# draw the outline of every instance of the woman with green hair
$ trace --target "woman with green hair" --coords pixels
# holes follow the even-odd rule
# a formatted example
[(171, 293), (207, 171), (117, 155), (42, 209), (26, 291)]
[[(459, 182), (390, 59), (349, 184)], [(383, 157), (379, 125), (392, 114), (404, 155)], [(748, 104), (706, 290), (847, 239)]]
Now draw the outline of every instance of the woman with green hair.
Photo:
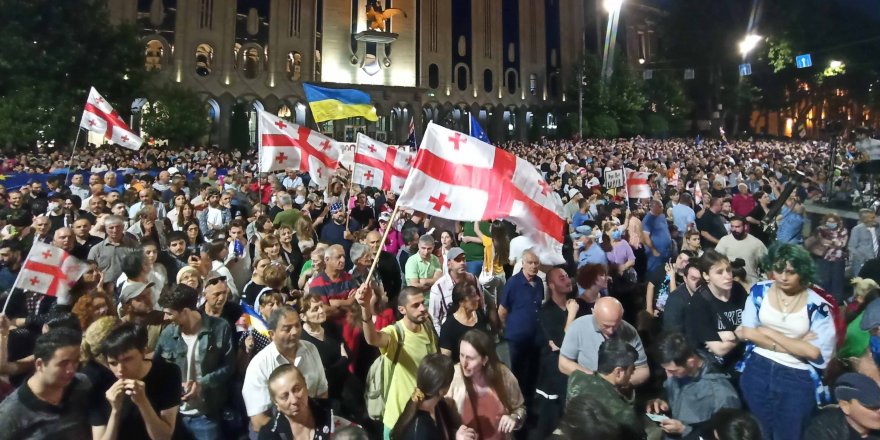
[(745, 359), (740, 366), (742, 372), (740, 386), (745, 402), (760, 422), (766, 438), (773, 440), (800, 439), (806, 423), (819, 404), (827, 403), (829, 396), (821, 381), (822, 372), (833, 355), (836, 339), (832, 305), (811, 287), (816, 271), (812, 256), (801, 246), (777, 242), (769, 251), (764, 261), (764, 269), (773, 276), (771, 280), (760, 282), (753, 286), (742, 315), (742, 325), (735, 331), (738, 338), (748, 341)]

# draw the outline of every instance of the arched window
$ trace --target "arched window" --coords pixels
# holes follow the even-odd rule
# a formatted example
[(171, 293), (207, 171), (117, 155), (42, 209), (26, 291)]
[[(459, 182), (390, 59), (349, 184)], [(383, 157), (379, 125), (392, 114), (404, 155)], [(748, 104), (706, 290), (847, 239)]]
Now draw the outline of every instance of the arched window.
[(463, 91), (467, 89), (469, 81), (468, 80), (467, 68), (463, 66), (459, 66), (456, 71), (456, 80), (459, 91)]
[(430, 64), (428, 71), (428, 82), (429, 88), (433, 89), (437, 89), (439, 86), (439, 67), (435, 64)]
[(165, 52), (164, 44), (158, 40), (151, 40), (147, 42), (145, 49), (145, 71), (158, 71), (162, 69)]
[(492, 92), (494, 86), (493, 85), (493, 74), (491, 70), (489, 69), (485, 69), (484, 72), (484, 88), (485, 92), (490, 93)]
[(254, 47), (250, 47), (243, 53), (242, 68), (242, 72), (245, 78), (252, 79), (256, 78), (260, 73), (261, 54), (258, 48)]
[(301, 52), (294, 51), (288, 52), (287, 59), (286, 68), (288, 79), (293, 81), (297, 81), (301, 80), (302, 56)]
[(507, 73), (507, 89), (510, 94), (514, 94), (517, 89), (517, 76), (515, 71), (509, 70)]
[(196, 49), (195, 56), (196, 74), (203, 77), (210, 75), (214, 49), (208, 44), (199, 44)]

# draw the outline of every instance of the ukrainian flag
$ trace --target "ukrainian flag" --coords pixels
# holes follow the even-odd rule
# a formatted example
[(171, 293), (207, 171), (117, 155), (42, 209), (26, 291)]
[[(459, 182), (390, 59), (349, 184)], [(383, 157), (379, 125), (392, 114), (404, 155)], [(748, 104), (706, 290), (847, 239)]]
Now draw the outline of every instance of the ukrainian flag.
[(257, 312), (243, 300), (242, 300), (240, 304), (244, 312), (236, 324), (237, 331), (247, 331), (251, 329), (264, 336), (268, 336), (269, 334), (268, 325), (258, 312)]
[(336, 89), (320, 87), (308, 84), (303, 84), (305, 94), (316, 122), (343, 119), (351, 117), (363, 117), (370, 121), (377, 121), (378, 117), (368, 94), (359, 90), (349, 89)]

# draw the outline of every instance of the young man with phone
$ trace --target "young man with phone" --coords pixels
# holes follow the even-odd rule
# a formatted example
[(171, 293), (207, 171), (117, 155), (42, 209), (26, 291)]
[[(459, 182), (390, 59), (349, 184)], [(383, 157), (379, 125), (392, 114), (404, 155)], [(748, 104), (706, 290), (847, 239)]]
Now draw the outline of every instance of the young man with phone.
[(646, 411), (650, 419), (658, 423), (664, 432), (664, 438), (689, 439), (714, 438), (711, 423), (712, 415), (722, 408), (740, 408), (741, 404), (737, 392), (730, 383), (728, 376), (717, 371), (714, 364), (700, 357), (684, 336), (679, 333), (670, 333), (661, 338), (657, 345), (657, 362), (666, 370), (667, 378), (664, 387), (668, 400), (656, 399), (649, 402)]

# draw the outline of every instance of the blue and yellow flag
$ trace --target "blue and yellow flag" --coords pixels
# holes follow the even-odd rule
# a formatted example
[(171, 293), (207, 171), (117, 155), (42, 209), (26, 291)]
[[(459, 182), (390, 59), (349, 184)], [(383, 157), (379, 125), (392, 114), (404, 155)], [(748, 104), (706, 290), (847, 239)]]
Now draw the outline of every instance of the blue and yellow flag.
[(303, 84), (305, 94), (310, 106), (315, 122), (343, 119), (353, 117), (363, 117), (370, 121), (377, 121), (378, 119), (375, 109), (371, 103), (370, 96), (364, 92), (352, 89), (336, 89), (320, 87), (308, 84)]

